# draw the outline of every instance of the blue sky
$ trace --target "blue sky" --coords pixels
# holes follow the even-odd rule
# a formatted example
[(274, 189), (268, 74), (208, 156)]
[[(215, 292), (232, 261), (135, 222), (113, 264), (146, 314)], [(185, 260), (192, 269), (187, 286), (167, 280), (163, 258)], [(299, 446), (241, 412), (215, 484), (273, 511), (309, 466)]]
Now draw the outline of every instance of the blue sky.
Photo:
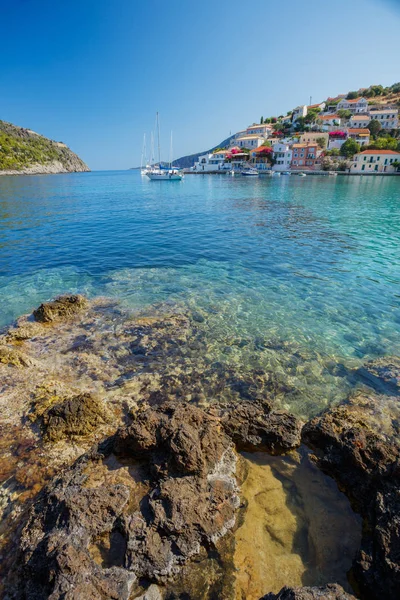
[(275, 2), (264, 0), (172, 0), (168, 2), (157, 0), (59, 0), (0, 0), (0, 118), (32, 129), (54, 139), (64, 141), (94, 169), (122, 169), (139, 164), (143, 134), (153, 129), (156, 109), (161, 113), (163, 158), (168, 159), (169, 131), (174, 130), (174, 157), (206, 149), (263, 116), (283, 113), (312, 97), (314, 103), (331, 95), (375, 83), (388, 85), (400, 80), (400, 0), (336, 0), (335, 4), (318, 0)]

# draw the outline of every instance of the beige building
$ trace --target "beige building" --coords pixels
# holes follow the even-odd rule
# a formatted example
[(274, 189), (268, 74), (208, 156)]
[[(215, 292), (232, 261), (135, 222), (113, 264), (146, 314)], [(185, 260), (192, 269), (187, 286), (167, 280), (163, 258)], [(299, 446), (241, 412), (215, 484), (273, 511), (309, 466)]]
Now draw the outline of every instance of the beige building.
[(317, 139), (321, 138), (325, 139), (326, 142), (325, 147), (328, 145), (329, 135), (327, 132), (306, 132), (302, 134), (301, 134), (299, 139), (299, 143), (304, 144), (311, 144), (316, 143)]
[(364, 114), (359, 114), (353, 115), (350, 119), (348, 124), (350, 128), (360, 128), (364, 129), (368, 127), (369, 122), (371, 121), (371, 117), (368, 112)]
[(371, 173), (392, 173), (396, 171), (396, 167), (391, 166), (396, 162), (400, 163), (400, 153), (392, 150), (383, 150), (371, 149), (359, 153), (354, 156), (350, 171), (354, 173), (366, 174)]

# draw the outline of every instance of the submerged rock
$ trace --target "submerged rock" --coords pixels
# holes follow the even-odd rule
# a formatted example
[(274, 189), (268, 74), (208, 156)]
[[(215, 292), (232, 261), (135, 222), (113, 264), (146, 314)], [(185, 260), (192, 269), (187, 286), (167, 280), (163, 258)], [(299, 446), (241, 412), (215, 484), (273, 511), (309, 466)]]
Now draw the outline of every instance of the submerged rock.
[(232, 439), (239, 451), (265, 451), (271, 454), (279, 454), (299, 446), (301, 442), (301, 431), (302, 423), (294, 416), (283, 411), (272, 411), (269, 403), (249, 402), (244, 402), (222, 409), (221, 422), (226, 432)]
[[(20, 588), (19, 597), (28, 599), (45, 598), (129, 598), (138, 579), (144, 577), (149, 581), (164, 581), (176, 574), (188, 559), (204, 550), (209, 551), (235, 523), (235, 513), (239, 503), (234, 475), (236, 459), (230, 440), (220, 429), (216, 420), (193, 406), (168, 404), (160, 408), (143, 410), (131, 427), (121, 429), (113, 436), (83, 456), (60, 476), (55, 478), (46, 486), (31, 512), (29, 520), (22, 533), (20, 546), (21, 556), (19, 578)], [(147, 473), (146, 493), (133, 474), (133, 464), (139, 460)], [(116, 475), (120, 469), (121, 478)]]
[(259, 600), (356, 600), (354, 596), (345, 592), (342, 587), (336, 584), (330, 584), (320, 587), (301, 587), (295, 588), (285, 587), (277, 594), (269, 593)]
[(66, 295), (56, 298), (54, 301), (42, 303), (38, 308), (33, 311), (33, 314), (37, 322), (47, 323), (70, 317), (78, 313), (88, 307), (88, 301), (81, 295)]
[(400, 587), (400, 448), (395, 444), (391, 443), (382, 435), (375, 431), (374, 422), (361, 405), (357, 411), (354, 404), (340, 406), (307, 423), (303, 430), (303, 441), (316, 452), (316, 461), (319, 467), (334, 478), (364, 519), (363, 536), (360, 550), (353, 566), (353, 572), (361, 592), (361, 597), (370, 600), (385, 598), (389, 600), (397, 600)]
[(400, 393), (400, 357), (394, 356), (386, 356), (368, 362), (358, 371), (360, 375), (368, 379), (379, 386), (385, 385), (393, 388), (398, 393)]

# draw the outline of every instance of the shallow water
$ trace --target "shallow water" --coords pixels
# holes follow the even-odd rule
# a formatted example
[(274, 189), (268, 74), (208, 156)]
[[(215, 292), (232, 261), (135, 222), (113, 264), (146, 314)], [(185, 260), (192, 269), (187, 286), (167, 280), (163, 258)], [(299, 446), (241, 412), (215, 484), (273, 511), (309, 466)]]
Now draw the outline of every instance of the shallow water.
[(257, 179), (189, 176), (181, 183), (150, 182), (134, 172), (101, 172), (71, 175), (0, 178), (0, 325), (5, 325), (47, 299), (64, 292), (79, 291), (91, 296), (104, 295), (119, 298), (124, 305), (136, 311), (162, 301), (194, 313), (206, 341), (210, 363), (270, 372), (285, 385), (276, 389), (277, 402), (306, 417), (343, 398), (351, 386), (347, 373), (371, 357), (400, 353), (400, 193), (399, 178), (323, 177)]
[(273, 457), (264, 453), (244, 454), (248, 472), (242, 487), (242, 493), (248, 504), (243, 523), (235, 535), (236, 599), (257, 600), (268, 592), (278, 593), (282, 586), (323, 585), (334, 581), (341, 584), (346, 590), (351, 591), (346, 575), (350, 569), (361, 540), (361, 518), (352, 512), (349, 501), (338, 489), (334, 481), (317, 469), (309, 459), (309, 454), (304, 447), (283, 457)]

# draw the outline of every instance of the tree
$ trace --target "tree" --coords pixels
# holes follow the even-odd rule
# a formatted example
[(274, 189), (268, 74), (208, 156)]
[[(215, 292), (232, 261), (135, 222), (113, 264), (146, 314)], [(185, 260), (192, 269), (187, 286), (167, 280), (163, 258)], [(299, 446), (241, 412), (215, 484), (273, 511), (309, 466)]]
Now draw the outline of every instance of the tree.
[(264, 119), (262, 115), (260, 119), (260, 124), (263, 124), (264, 123)]
[(369, 122), (368, 127), (369, 131), (370, 130), (371, 135), (375, 138), (376, 138), (378, 134), (382, 127), (379, 121), (375, 119), (373, 119)]
[(360, 145), (354, 140), (350, 138), (341, 146), (340, 150), (340, 154), (345, 157), (347, 158), (351, 158), (357, 153), (360, 151)]
[(397, 160), (393, 162), (391, 166), (395, 168), (395, 170), (399, 171), (400, 169), (400, 161), (398, 160)]
[(352, 91), (347, 94), (346, 99), (350, 100), (358, 98), (358, 96), (359, 96), (357, 91)]
[(339, 109), (337, 113), (340, 118), (345, 119), (350, 119), (350, 118), (352, 115), (351, 111), (346, 109)]
[(324, 149), (326, 146), (326, 139), (323, 137), (319, 137), (317, 138), (316, 139), (316, 143), (318, 144), (319, 148)]
[(321, 109), (319, 108), (312, 108), (314, 109), (309, 109), (305, 118), (305, 123), (310, 124), (315, 122), (318, 116), (318, 115), (321, 111)]

